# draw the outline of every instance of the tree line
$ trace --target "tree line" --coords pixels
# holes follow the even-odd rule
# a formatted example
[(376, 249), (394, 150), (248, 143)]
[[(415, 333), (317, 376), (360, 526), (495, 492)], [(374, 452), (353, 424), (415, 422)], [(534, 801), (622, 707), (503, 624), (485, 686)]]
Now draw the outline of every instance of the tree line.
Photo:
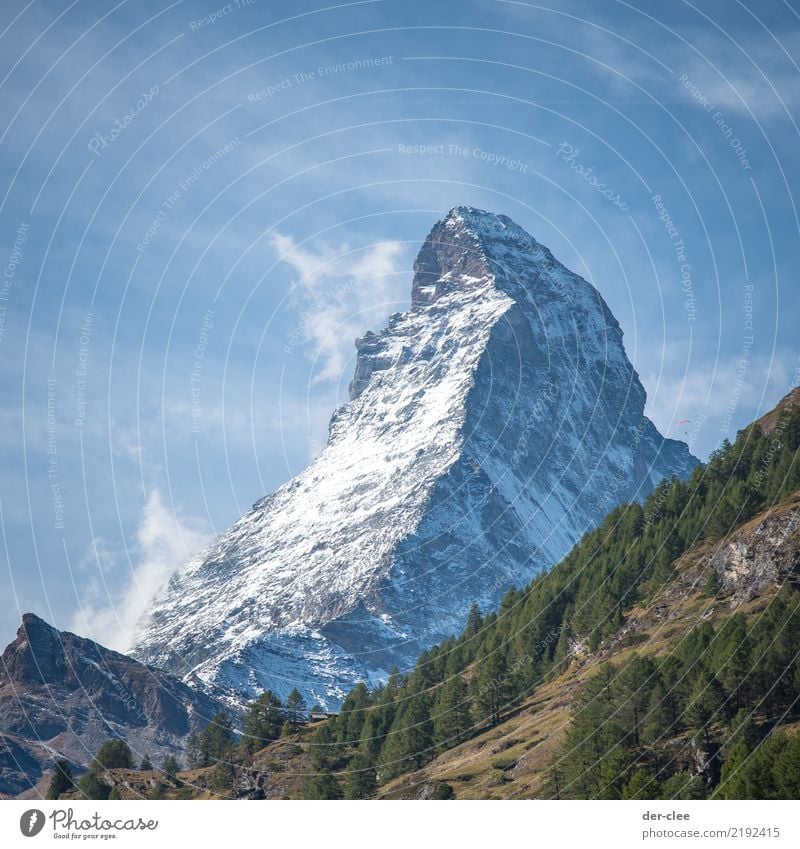
[[(598, 528), (586, 534), (561, 563), (523, 588), (509, 590), (496, 612), (484, 615), (473, 605), (463, 632), (422, 654), (410, 675), (392, 674), (385, 685), (371, 690), (360, 684), (347, 695), (339, 716), (328, 721), (316, 733), (311, 746), (311, 770), (305, 793), (310, 798), (364, 797), (374, 794), (377, 786), (426, 765), (434, 756), (498, 721), (540, 684), (565, 669), (577, 643), (594, 652), (625, 623), (625, 611), (648, 600), (671, 579), (678, 558), (701, 542), (719, 540), (767, 507), (790, 497), (800, 488), (800, 407), (783, 411), (770, 435), (754, 424), (739, 433), (733, 445), (727, 441), (685, 481), (674, 478), (661, 482), (644, 502), (616, 507)], [(610, 710), (637, 711), (633, 727), (615, 722), (588, 736), (587, 746), (598, 755), (615, 751), (616, 767), (598, 756), (584, 778), (554, 772), (551, 790), (556, 795), (555, 782), (572, 789), (557, 792), (582, 798), (592, 794), (597, 769), (620, 775), (601, 792), (671, 794), (686, 783), (685, 794), (701, 792), (681, 771), (660, 765), (655, 741), (677, 734), (700, 732), (708, 752), (731, 736), (731, 724), (753, 710), (759, 714), (759, 742), (764, 739), (776, 717), (794, 713), (799, 685), (792, 647), (795, 640), (797, 595), (789, 586), (750, 629), (742, 616), (732, 617), (718, 632), (703, 624), (679, 652), (661, 663), (639, 657), (618, 672), (605, 672), (627, 681), (642, 681), (641, 692), (630, 702), (630, 684), (602, 691)], [(595, 721), (583, 700), (576, 709), (569, 739), (574, 747), (586, 734), (580, 723)], [(730, 748), (714, 755), (711, 770), (730, 763)], [(670, 695), (656, 712), (650, 701), (654, 691)], [(716, 579), (710, 574), (707, 591), (716, 591)], [(712, 658), (702, 654), (713, 643)]]
[[(345, 697), (339, 714), (318, 726), (309, 745), (309, 769), (302, 794), (308, 798), (371, 798), (379, 786), (427, 764), (432, 758), (496, 723), (540, 685), (568, 667), (576, 644), (593, 653), (624, 624), (627, 609), (650, 600), (672, 578), (677, 558), (704, 541), (717, 541), (770, 505), (783, 501), (800, 489), (800, 407), (782, 412), (770, 435), (754, 424), (739, 433), (734, 443), (726, 442), (685, 481), (674, 478), (661, 482), (644, 502), (617, 506), (595, 530), (587, 533), (562, 562), (524, 587), (507, 592), (497, 611), (484, 614), (473, 604), (462, 633), (423, 653), (408, 675), (393, 671), (384, 685), (371, 689), (360, 683)], [(800, 677), (793, 649), (800, 637), (797, 590), (787, 585), (758, 617), (731, 616), (717, 628), (703, 622), (665, 658), (634, 657), (618, 667), (607, 665), (588, 683), (574, 708), (564, 750), (551, 769), (546, 792), (561, 798), (692, 798), (710, 795), (753, 794), (760, 779), (765, 792), (784, 793), (788, 786), (784, 773), (797, 761), (798, 742), (772, 730), (788, 716), (796, 717)], [(248, 706), (239, 737), (229, 717), (221, 713), (187, 746), (187, 767), (212, 767), (212, 787), (231, 788), (236, 766), (273, 741), (296, 730), (307, 712), (301, 695), (295, 689), (285, 704), (269, 690)], [(681, 737), (705, 764), (702, 778), (673, 743)], [(445, 784), (434, 791), (442, 799), (453, 794)], [(715, 577), (710, 574), (706, 592), (717, 592)], [(767, 777), (765, 764), (778, 771)]]

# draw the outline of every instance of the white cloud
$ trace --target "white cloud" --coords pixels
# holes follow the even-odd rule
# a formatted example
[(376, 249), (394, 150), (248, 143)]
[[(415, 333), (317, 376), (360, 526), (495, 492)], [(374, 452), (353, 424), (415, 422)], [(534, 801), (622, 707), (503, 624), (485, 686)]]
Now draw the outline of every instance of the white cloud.
[[(691, 40), (693, 49), (682, 47), (672, 53), (667, 59), (675, 68), (675, 79), (685, 73), (701, 94), (717, 109), (765, 121), (776, 119), (788, 119), (797, 104), (796, 89), (798, 66), (794, 58), (800, 45), (800, 35), (796, 31), (776, 34), (750, 32), (746, 40), (737, 42), (704, 30), (697, 32)], [(689, 91), (680, 85), (679, 90), (688, 101), (692, 98)]]
[(103, 540), (94, 540), (81, 562), (81, 569), (92, 568), (96, 571), (85, 588), (85, 598), (72, 620), (71, 628), (110, 648), (122, 651), (129, 649), (138, 623), (151, 601), (166, 583), (172, 573), (206, 545), (209, 534), (204, 522), (179, 516), (175, 510), (165, 506), (158, 490), (153, 490), (148, 497), (137, 531), (132, 569), (127, 582), (119, 591), (110, 590), (107, 582), (118, 560)]
[(389, 314), (407, 305), (410, 288), (405, 270), (403, 244), (396, 242), (380, 242), (363, 249), (352, 249), (346, 244), (337, 245), (321, 244), (312, 249), (298, 245), (291, 236), (273, 233), (272, 246), (281, 259), (291, 265), (299, 277), (293, 284), (299, 314), (298, 333), (308, 345), (307, 356), (315, 363), (312, 383), (340, 380), (347, 358), (353, 353), (353, 340), (369, 329), (381, 326)]

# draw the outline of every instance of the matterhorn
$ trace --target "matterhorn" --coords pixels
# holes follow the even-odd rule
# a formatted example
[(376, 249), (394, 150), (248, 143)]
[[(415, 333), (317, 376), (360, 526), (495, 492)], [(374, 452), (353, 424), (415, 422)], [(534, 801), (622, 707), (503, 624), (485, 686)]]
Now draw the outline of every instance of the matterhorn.
[(387, 328), (356, 340), (357, 359), (348, 402), (333, 412), (326, 447), (305, 471), (260, 501), (200, 555), (174, 575), (144, 618), (133, 655), (198, 687), (241, 702), (269, 688), (283, 696), (296, 685), (309, 700), (334, 709), (354, 682), (380, 683), (394, 667), (407, 670), (423, 650), (461, 630), (472, 602), (493, 611), (506, 591), (554, 565), (618, 503), (642, 499), (666, 476), (686, 477), (697, 463), (684, 443), (663, 438), (644, 413), (646, 393), (625, 351), (621, 328), (596, 288), (558, 262), (548, 250), (506, 216), (459, 206), (433, 227), (415, 261), (410, 310), (389, 316)]

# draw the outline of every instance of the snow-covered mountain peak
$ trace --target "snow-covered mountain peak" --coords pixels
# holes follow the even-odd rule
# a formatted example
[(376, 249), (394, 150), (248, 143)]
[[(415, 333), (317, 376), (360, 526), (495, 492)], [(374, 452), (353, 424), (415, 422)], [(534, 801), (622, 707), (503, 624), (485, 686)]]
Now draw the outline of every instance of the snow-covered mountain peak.
[(472, 600), (492, 608), (506, 590), (554, 563), (616, 503), (645, 495), (662, 476), (689, 473), (695, 462), (683, 444), (663, 439), (643, 414), (645, 392), (623, 349), (621, 329), (597, 290), (558, 262), (549, 251), (510, 219), (469, 207), (455, 207), (429, 234), (415, 260), (411, 310), (391, 316), (386, 329), (360, 337), (349, 401), (333, 414), (327, 445), (309, 468), (264, 499), (171, 581), (163, 597), (156, 602), (137, 645), (137, 656), (203, 685), (225, 688), (239, 697), (251, 697), (267, 687), (285, 693), (296, 685), (315, 701), (334, 705), (358, 679), (381, 680), (393, 665), (410, 665), (422, 649), (460, 629)]

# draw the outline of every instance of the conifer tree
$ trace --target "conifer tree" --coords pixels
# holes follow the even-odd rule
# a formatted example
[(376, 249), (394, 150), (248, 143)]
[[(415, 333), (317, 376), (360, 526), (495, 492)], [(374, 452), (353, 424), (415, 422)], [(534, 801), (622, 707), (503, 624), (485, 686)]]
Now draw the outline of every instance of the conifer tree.
[(132, 753), (128, 745), (125, 741), (118, 739), (111, 739), (106, 741), (101, 745), (93, 762), (93, 767), (109, 769), (120, 768), (133, 769), (133, 760)]
[(228, 760), (235, 742), (230, 718), (223, 712), (218, 712), (210, 723), (198, 736), (198, 747), (200, 766), (207, 766)]
[(286, 706), (286, 712), (288, 721), (295, 727), (305, 718), (306, 710), (306, 702), (304, 698), (297, 688), (293, 688), (287, 697)]
[(172, 755), (168, 755), (163, 760), (160, 767), (161, 772), (171, 780), (174, 782), (177, 781), (177, 774), (180, 770), (180, 766), (176, 758)]
[(285, 714), (280, 698), (268, 689), (260, 695), (258, 699), (248, 705), (245, 715), (241, 745), (246, 752), (251, 753), (263, 748), (269, 743), (279, 738), (285, 718)]
[(472, 688), (472, 701), (474, 706), (475, 718), (478, 722), (488, 721), (493, 725), (499, 721), (501, 712), (508, 702), (513, 692), (512, 683), (505, 657), (499, 649), (491, 652), (479, 662), (477, 674), (473, 677)]
[(472, 726), (471, 711), (468, 689), (461, 675), (455, 675), (446, 681), (439, 689), (434, 705), (433, 713), (434, 737), (437, 750), (444, 751), (462, 742), (468, 735)]
[(198, 736), (195, 734), (191, 734), (187, 740), (186, 757), (187, 765), (189, 769), (194, 769), (202, 766)]
[(341, 755), (340, 747), (337, 743), (334, 723), (329, 720), (320, 725), (315, 733), (309, 748), (310, 763), (314, 770), (321, 772), (328, 770), (337, 763)]
[(433, 757), (433, 724), (430, 718), (430, 712), (427, 695), (417, 694), (407, 699), (396, 716), (382, 749), (380, 758), (382, 780), (387, 780), (409, 770), (419, 768)]
[(62, 794), (74, 788), (74, 779), (70, 763), (64, 759), (57, 759), (54, 765), (54, 772), (47, 793), (46, 798), (50, 800), (58, 800)]
[(377, 786), (377, 777), (375, 767), (368, 757), (362, 753), (357, 753), (349, 762), (345, 773), (344, 792), (344, 799), (368, 799), (374, 797)]
[(303, 792), (303, 798), (317, 800), (331, 800), (344, 798), (341, 787), (335, 776), (328, 770), (325, 770), (308, 776), (305, 782)]

